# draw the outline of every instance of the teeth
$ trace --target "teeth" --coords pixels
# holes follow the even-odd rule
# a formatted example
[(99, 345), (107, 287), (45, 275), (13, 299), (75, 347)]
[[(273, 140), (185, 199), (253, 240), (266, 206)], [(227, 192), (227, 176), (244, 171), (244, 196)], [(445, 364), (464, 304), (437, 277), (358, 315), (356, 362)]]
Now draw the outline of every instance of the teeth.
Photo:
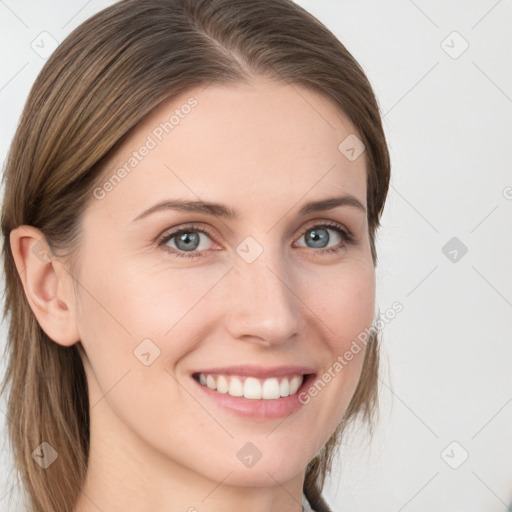
[(244, 383), (244, 397), (250, 399), (262, 399), (262, 388), (260, 383), (257, 379), (252, 377), (247, 377)]
[(224, 394), (228, 393), (229, 387), (228, 381), (227, 381), (225, 377), (221, 375), (221, 376), (218, 377), (217, 382), (217, 391), (220, 393)]
[(280, 388), (280, 394), (282, 397), (289, 396), (290, 393), (289, 386), (290, 388), (288, 379), (284, 379), (281, 381)]
[(219, 375), (207, 375), (200, 373), (199, 378), (200, 384), (216, 391), (222, 394), (228, 394), (235, 397), (243, 397), (247, 399), (259, 399), (270, 400), (295, 394), (303, 382), (303, 375), (296, 375), (290, 378), (286, 377), (282, 378), (280, 382), (277, 378), (260, 379), (252, 377), (243, 377)]
[(216, 382), (214, 378), (210, 375), (208, 375), (206, 381), (207, 386), (211, 389), (213, 389), (215, 390), (217, 386), (216, 387)]
[(290, 382), (290, 390), (289, 388), (290, 395), (291, 395), (295, 394), (302, 383), (302, 377), (296, 376), (292, 378), (292, 380)]
[(263, 384), (262, 389), (262, 396), (266, 399), (277, 399), (281, 397), (280, 392), (280, 386), (277, 378), (272, 378), (270, 379), (266, 379)]
[(244, 395), (244, 388), (241, 380), (236, 377), (231, 377), (230, 382), (228, 393), (232, 396), (236, 397), (240, 397)]

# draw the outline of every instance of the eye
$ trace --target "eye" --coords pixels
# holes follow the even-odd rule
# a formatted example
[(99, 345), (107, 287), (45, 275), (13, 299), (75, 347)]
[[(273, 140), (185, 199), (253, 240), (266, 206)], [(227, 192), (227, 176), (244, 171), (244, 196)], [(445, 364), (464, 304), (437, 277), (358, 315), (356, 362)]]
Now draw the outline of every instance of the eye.
[[(350, 233), (337, 224), (328, 222), (308, 228), (305, 232), (299, 239), (300, 240), (304, 239), (306, 244), (311, 243), (305, 247), (316, 249), (320, 249), (314, 252), (327, 253), (336, 253), (355, 242), (355, 237)], [(332, 241), (337, 242), (334, 246), (328, 247), (328, 243)], [(333, 237), (329, 232), (334, 233)], [(298, 246), (303, 247), (303, 245)]]
[[(193, 258), (198, 257), (207, 256), (209, 246), (212, 242), (212, 237), (206, 228), (190, 225), (168, 233), (164, 233), (160, 238), (158, 242), (159, 247), (177, 257), (188, 257)], [(312, 245), (305, 245), (314, 251), (314, 253), (335, 253), (340, 251), (347, 246), (355, 243), (356, 237), (336, 223), (327, 222), (322, 224), (312, 226), (305, 231), (298, 240), (304, 239)], [(338, 243), (331, 247), (327, 245), (333, 240)], [(294, 244), (294, 247), (304, 247), (304, 245)], [(334, 236), (330, 234), (334, 232)]]
[[(162, 246), (165, 251), (169, 252), (178, 257), (194, 257), (203, 256), (203, 254), (207, 248), (208, 244), (204, 239), (211, 239), (205, 228), (194, 226), (185, 226), (179, 230), (163, 235), (158, 244), (160, 246)], [(172, 242), (172, 244), (167, 246), (168, 242)]]

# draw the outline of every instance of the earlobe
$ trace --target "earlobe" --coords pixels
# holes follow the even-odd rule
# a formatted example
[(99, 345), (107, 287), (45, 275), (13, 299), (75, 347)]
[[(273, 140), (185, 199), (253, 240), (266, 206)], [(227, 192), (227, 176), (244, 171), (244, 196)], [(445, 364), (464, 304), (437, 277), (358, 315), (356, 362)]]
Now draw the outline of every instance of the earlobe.
[(78, 329), (76, 322), (75, 299), (73, 295), (72, 278), (63, 266), (52, 253), (42, 232), (33, 226), (23, 225), (11, 231), (10, 236), (10, 245), (14, 260), (29, 304), (41, 327), (49, 337), (57, 343), (64, 346), (70, 346), (80, 340)]

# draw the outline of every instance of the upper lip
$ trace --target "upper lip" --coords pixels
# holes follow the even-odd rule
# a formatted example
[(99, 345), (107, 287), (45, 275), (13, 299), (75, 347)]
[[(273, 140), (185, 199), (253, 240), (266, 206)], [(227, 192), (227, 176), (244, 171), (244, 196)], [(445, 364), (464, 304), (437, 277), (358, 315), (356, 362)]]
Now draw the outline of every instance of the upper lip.
[(228, 375), (251, 376), (262, 378), (278, 377), (292, 375), (304, 375), (316, 373), (311, 367), (294, 365), (287, 366), (265, 367), (253, 365), (233, 365), (235, 366), (209, 368), (196, 371), (195, 374), (203, 373), (204, 374), (219, 374)]

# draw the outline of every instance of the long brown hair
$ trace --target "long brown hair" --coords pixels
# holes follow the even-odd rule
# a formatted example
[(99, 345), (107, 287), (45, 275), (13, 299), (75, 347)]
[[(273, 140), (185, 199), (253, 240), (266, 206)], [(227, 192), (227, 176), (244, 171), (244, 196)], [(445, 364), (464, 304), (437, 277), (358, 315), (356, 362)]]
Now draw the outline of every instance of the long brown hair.
[[(7, 158), (4, 177), (5, 191), (1, 222), (4, 241), (5, 301), (4, 318), (9, 315), (8, 365), (1, 392), (9, 388), (7, 426), (16, 469), (23, 483), (24, 496), (32, 512), (60, 512), (73, 510), (86, 476), (89, 448), (89, 408), (87, 384), (78, 344), (66, 348), (54, 342), (43, 332), (29, 305), (15, 265), (9, 241), (10, 231), (23, 224), (41, 229), (53, 254), (78, 259), (81, 217), (102, 172), (102, 164), (139, 121), (162, 102), (200, 84), (242, 82), (256, 75), (307, 87), (329, 98), (350, 119), (364, 145), (367, 173), (367, 209), (372, 260), (376, 266), (375, 236), (388, 192), (390, 161), (377, 101), (365, 73), (341, 42), (318, 20), (290, 0), (122, 0), (91, 17), (68, 36), (47, 61), (32, 87)], [(324, 481), (346, 425), (359, 415), (371, 425), (377, 405), (378, 337), (375, 331), (369, 339), (359, 383), (342, 421), (321, 452), (308, 464), (303, 490), (315, 510), (329, 510), (321, 495)], [(33, 461), (31, 453), (43, 442), (59, 446), (58, 460), (45, 470)]]

